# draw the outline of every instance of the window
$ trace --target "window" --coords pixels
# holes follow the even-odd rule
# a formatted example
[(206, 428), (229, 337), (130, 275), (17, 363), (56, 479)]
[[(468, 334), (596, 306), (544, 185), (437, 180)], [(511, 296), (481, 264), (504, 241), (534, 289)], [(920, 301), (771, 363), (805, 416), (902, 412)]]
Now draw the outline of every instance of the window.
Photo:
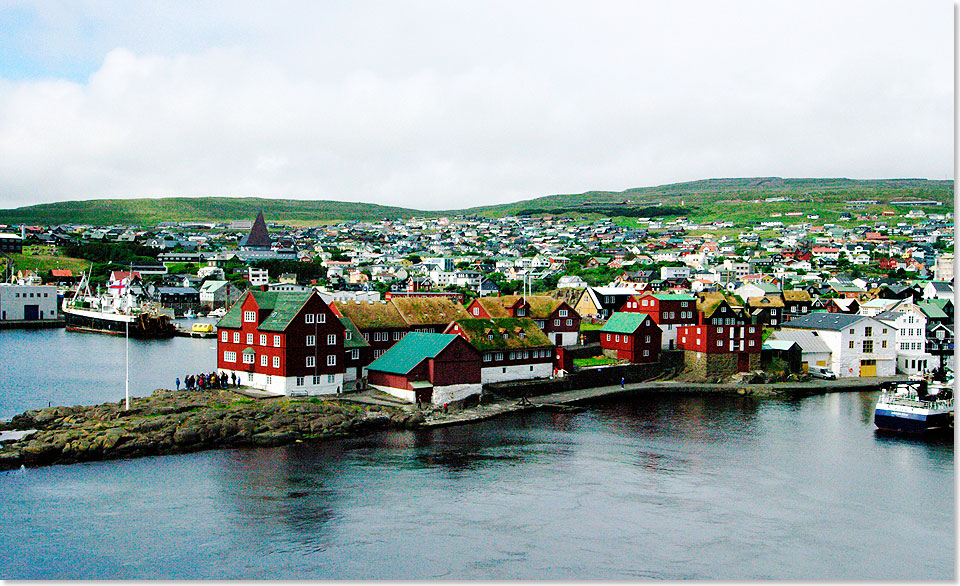
[(755, 345), (755, 341), (754, 340), (750, 340), (749, 342), (749, 346), (753, 347)]
[(281, 341), (280, 342), (281, 339), (279, 335), (275, 335), (273, 339), (273, 345), (276, 347), (280, 347)]
[(717, 329), (717, 333), (722, 334), (724, 330), (723, 329), (722, 327), (718, 327)]
[(568, 326), (572, 326), (572, 319), (567, 319), (566, 321), (566, 325)]
[(305, 323), (310, 324), (314, 323), (315, 321), (315, 315), (313, 314), (305, 314)]
[(253, 374), (252, 372), (248, 372), (247, 375), (247, 381), (250, 383), (254, 382), (253, 381)]
[(272, 382), (272, 375), (267, 375), (266, 378), (266, 382), (267, 384), (271, 384)]
[(254, 336), (251, 332), (246, 335), (246, 343), (252, 345), (254, 342)]
[(249, 353), (243, 353), (243, 360), (242, 360), (244, 364), (254, 364), (255, 360), (255, 356), (253, 352)]
[(233, 342), (235, 343), (239, 343), (240, 341), (240, 333), (238, 332), (234, 332), (233, 335)]
[(866, 327), (865, 328), (864, 335), (868, 337), (872, 336), (872, 327), (868, 326)]
[(650, 343), (651, 341), (651, 337), (650, 335), (646, 335), (645, 337), (645, 341), (646, 343)]
[(327, 358), (326, 362), (327, 366), (335, 366), (336, 364), (336, 355), (328, 355)]
[(369, 332), (363, 332), (362, 334), (365, 340), (368, 341), (370, 340)]
[(272, 364), (273, 368), (280, 368), (280, 357), (278, 356), (274, 356), (272, 360)]
[(267, 344), (267, 335), (265, 334), (261, 334), (259, 338), (260, 342), (258, 343), (262, 346), (266, 346)]
[(887, 334), (887, 328), (883, 328), (882, 332), (883, 334)]
[(609, 334), (606, 334), (606, 339), (607, 341), (611, 341), (611, 334), (607, 333)]
[(323, 324), (321, 323), (326, 323), (326, 314), (322, 313), (318, 314), (317, 315), (317, 322)]
[(517, 315), (518, 317), (522, 317), (526, 315), (526, 310), (523, 308), (518, 308), (517, 311)]
[(307, 356), (306, 359), (305, 366), (308, 367), (313, 367), (316, 365), (315, 358), (314, 356)]
[(873, 341), (871, 340), (864, 340), (863, 343), (863, 353), (872, 353), (873, 351)]
[(882, 349), (886, 349), (887, 347), (887, 341), (885, 340), (884, 339), (881, 343), (881, 347)]
[(618, 334), (616, 335), (615, 336), (615, 341), (618, 342), (620, 341), (620, 335)]
[(852, 340), (850, 341), (849, 342), (849, 349), (854, 349), (854, 341)]
[(567, 317), (568, 313), (569, 312), (565, 309), (561, 309), (558, 313), (559, 317)]
[(755, 328), (751, 326), (750, 328), (749, 326), (749, 333), (755, 333)]
[(720, 340), (717, 341), (717, 346), (720, 347), (722, 346), (722, 341)]
[(303, 386), (304, 384), (304, 377), (296, 377), (296, 383), (295, 381), (296, 386)]
[(850, 329), (849, 332), (849, 334), (853, 335), (855, 333), (854, 329)]
[(334, 334), (328, 334), (327, 339), (327, 345), (336, 345), (337, 341), (336, 335)]
[(483, 361), (486, 362), (488, 362), (492, 361), (492, 355), (489, 353), (484, 353), (483, 357)]
[(268, 366), (268, 356), (264, 354), (260, 356), (260, 365), (264, 367)]
[(221, 334), (221, 341), (224, 342), (228, 342), (228, 337), (229, 335), (227, 331), (222, 331)]
[(399, 331), (397, 331), (393, 333), (393, 339), (396, 341), (400, 340), (403, 336), (403, 332)]
[(554, 326), (559, 327), (560, 325), (560, 321), (559, 319), (555, 319), (554, 322)]
[(650, 355), (650, 351), (648, 350), (643, 350), (643, 356), (647, 357), (648, 356)]
[(224, 361), (229, 362), (236, 362), (236, 352), (230, 351), (225, 351), (224, 354)]
[(503, 359), (503, 353), (501, 352), (497, 352), (495, 355), (495, 360), (498, 361), (502, 361)]
[(320, 377), (315, 375), (311, 377), (312, 383), (314, 385), (318, 385), (320, 382)]
[(256, 322), (256, 312), (254, 311), (244, 311), (243, 317), (243, 321), (246, 322)]
[(473, 315), (475, 316), (479, 316), (480, 310), (479, 312), (479, 307), (474, 307), (473, 310)]

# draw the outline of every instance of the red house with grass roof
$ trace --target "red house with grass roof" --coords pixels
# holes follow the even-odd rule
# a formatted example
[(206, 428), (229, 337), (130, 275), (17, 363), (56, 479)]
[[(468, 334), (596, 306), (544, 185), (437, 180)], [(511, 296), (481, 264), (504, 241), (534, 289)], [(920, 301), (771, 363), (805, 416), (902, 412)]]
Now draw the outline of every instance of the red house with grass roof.
[(278, 395), (311, 395), (334, 394), (343, 390), (345, 366), (344, 353), (345, 325), (315, 291), (290, 292), (248, 291), (231, 308), (218, 323), (217, 364), (219, 371), (238, 376), (241, 384)]
[(506, 295), (497, 297), (483, 297), (474, 299), (466, 309), (471, 318), (500, 318), (511, 317), (532, 319), (553, 344), (560, 346), (575, 345), (578, 340), (581, 317), (566, 301), (545, 295)]
[(458, 320), (450, 324), (445, 333), (458, 335), (466, 339), (482, 356), (481, 379), (484, 383), (552, 377), (555, 360), (555, 347), (533, 320), (526, 318), (467, 318)]
[(650, 315), (643, 313), (616, 312), (609, 318), (600, 331), (600, 342), (605, 355), (622, 360), (637, 363), (658, 362), (660, 353), (662, 332), (661, 327), (656, 324)]
[(698, 319), (696, 306), (697, 298), (692, 294), (662, 293), (654, 293), (648, 292), (630, 297), (619, 311), (629, 313), (644, 313), (649, 315), (662, 331), (661, 348), (670, 350), (674, 349), (676, 343), (678, 327), (696, 324)]
[(368, 381), (370, 385), (382, 391), (410, 402), (418, 402), (439, 405), (461, 400), (481, 392), (480, 354), (463, 338), (457, 335), (416, 332), (411, 332), (368, 366)]

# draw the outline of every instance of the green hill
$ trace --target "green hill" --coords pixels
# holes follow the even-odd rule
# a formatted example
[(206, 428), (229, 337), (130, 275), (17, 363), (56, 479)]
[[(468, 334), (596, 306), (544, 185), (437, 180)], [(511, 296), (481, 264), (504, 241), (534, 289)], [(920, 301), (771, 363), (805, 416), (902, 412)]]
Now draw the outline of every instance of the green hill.
[[(684, 215), (699, 221), (719, 219), (747, 222), (768, 218), (770, 214), (792, 212), (817, 213), (825, 220), (835, 220), (851, 200), (876, 200), (879, 205), (865, 205), (865, 213), (879, 213), (879, 209), (890, 209), (889, 201), (900, 199), (920, 199), (941, 202), (943, 206), (928, 208), (946, 211), (953, 208), (953, 182), (949, 180), (899, 179), (870, 180), (832, 179), (796, 179), (768, 177), (764, 178), (712, 179), (650, 187), (634, 188), (619, 192), (601, 191), (552, 195), (501, 205), (476, 207), (462, 210), (429, 211), (352, 202), (216, 197), (70, 201), (0, 210), (0, 223), (45, 225), (63, 223), (151, 225), (163, 221), (222, 221), (253, 218), (262, 209), (268, 221), (301, 225), (347, 220), (372, 221), (381, 219), (465, 214), (492, 217), (511, 215), (583, 215), (625, 218)], [(765, 201), (786, 197), (789, 201)]]

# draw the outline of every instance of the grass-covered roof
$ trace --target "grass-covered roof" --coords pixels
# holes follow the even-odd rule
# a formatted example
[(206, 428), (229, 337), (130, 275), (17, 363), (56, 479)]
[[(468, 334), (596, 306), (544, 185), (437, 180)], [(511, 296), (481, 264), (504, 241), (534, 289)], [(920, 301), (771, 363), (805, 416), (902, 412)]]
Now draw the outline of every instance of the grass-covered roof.
[(455, 320), (458, 326), (472, 346), (480, 351), (491, 350), (510, 350), (554, 346), (532, 319), (526, 318), (467, 318)]

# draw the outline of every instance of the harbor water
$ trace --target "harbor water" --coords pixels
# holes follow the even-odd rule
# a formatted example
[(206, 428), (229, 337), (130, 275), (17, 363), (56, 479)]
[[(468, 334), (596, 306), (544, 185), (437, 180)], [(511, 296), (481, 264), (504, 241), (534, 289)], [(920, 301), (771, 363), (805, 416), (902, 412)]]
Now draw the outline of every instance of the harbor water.
[[(913, 439), (877, 433), (871, 419), (877, 393), (836, 393), (793, 400), (687, 395), (642, 396), (590, 404), (584, 412), (515, 415), (466, 426), (419, 431), (385, 432), (365, 437), (259, 449), (231, 450), (0, 472), (0, 525), (3, 529), (0, 579), (615, 579), (954, 580), (956, 553), (953, 438)], [(5, 367), (22, 380), (41, 376), (69, 390), (79, 381), (99, 386), (93, 367), (72, 366), (54, 343), (47, 352), (59, 372), (48, 372), (39, 345), (11, 368), (8, 332), (0, 332)], [(141, 355), (162, 363), (144, 375), (142, 391), (186, 372), (213, 341), (177, 339), (143, 346)], [(115, 367), (118, 352), (122, 371), (122, 339), (87, 336), (70, 351)], [(4, 385), (4, 412), (23, 410), (37, 387)], [(72, 395), (64, 389), (61, 403), (99, 401), (94, 394)], [(69, 333), (33, 332), (38, 345)], [(123, 391), (110, 372), (110, 401)]]

